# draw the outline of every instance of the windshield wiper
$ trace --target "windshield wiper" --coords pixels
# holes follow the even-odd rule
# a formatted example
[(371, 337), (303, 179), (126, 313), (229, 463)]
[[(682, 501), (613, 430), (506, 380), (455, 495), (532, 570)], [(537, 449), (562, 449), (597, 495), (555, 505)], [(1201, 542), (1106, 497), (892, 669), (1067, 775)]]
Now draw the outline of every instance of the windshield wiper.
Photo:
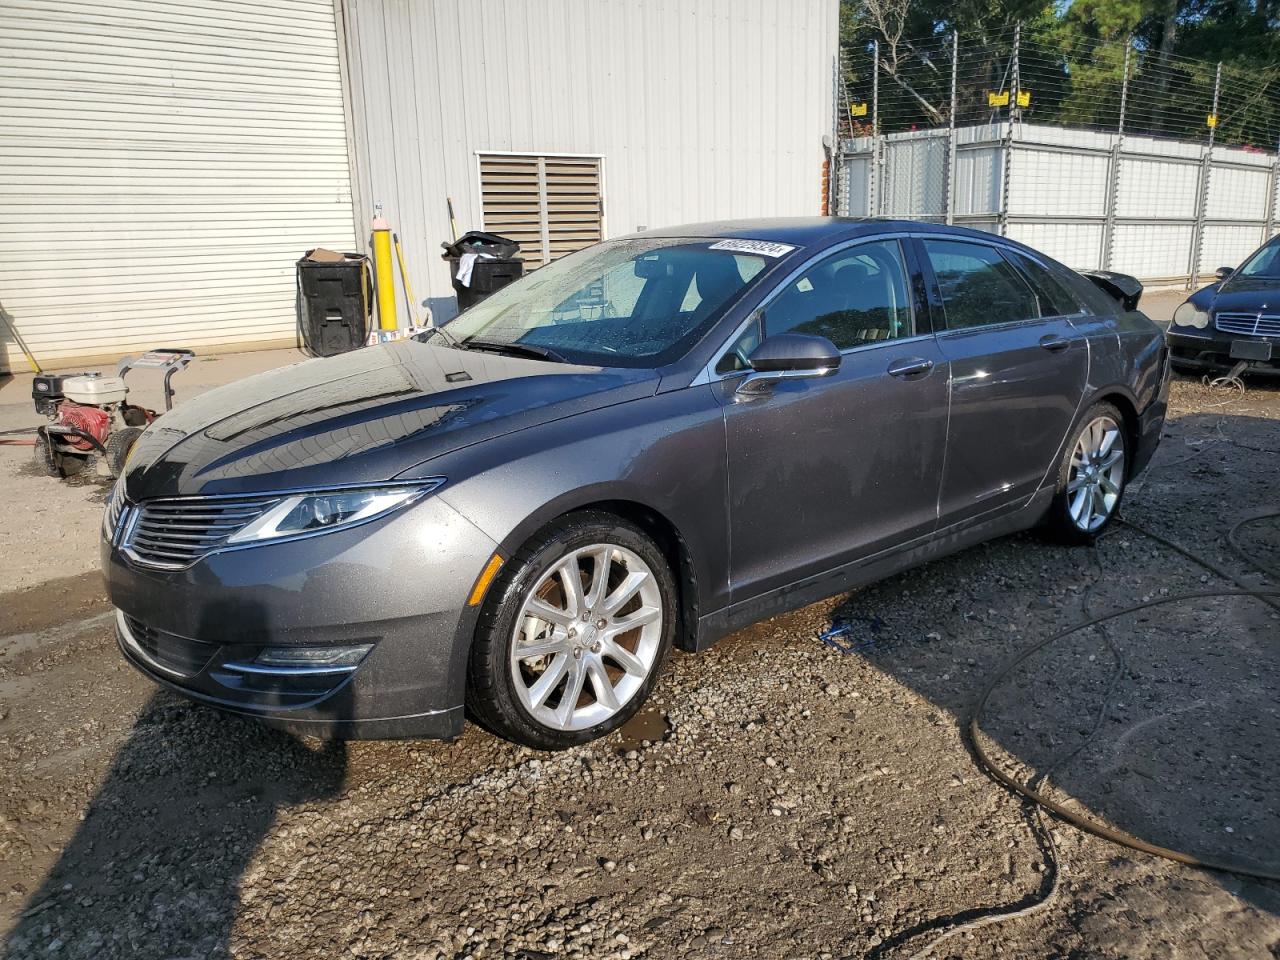
[(523, 356), (560, 363), (568, 363), (567, 358), (553, 349), (536, 345), (520, 343), (504, 343), (468, 338), (458, 344), (459, 348), (483, 351), (516, 356)]
[(447, 345), (456, 349), (466, 349), (466, 347), (453, 335), (446, 330), (444, 326), (433, 326), (433, 327), (423, 335), (421, 342), (425, 342), (437, 334), (441, 336)]

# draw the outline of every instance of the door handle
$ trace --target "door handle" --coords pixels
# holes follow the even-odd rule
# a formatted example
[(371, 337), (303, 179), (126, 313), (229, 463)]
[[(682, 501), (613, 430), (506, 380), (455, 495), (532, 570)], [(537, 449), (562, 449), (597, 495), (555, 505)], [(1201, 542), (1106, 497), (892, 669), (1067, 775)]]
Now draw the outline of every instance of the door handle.
[(892, 376), (904, 379), (917, 378), (931, 371), (934, 365), (932, 360), (921, 358), (904, 358), (893, 361), (886, 371)]
[(1071, 340), (1056, 334), (1049, 334), (1042, 337), (1039, 341), (1039, 345), (1043, 348), (1051, 352), (1059, 352), (1066, 349), (1070, 346)]

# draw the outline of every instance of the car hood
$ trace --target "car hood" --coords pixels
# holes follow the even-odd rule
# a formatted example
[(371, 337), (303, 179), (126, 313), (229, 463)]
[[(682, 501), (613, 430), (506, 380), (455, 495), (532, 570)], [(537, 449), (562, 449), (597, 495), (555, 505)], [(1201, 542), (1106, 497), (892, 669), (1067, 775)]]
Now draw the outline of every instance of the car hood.
[(1212, 284), (1196, 292), (1190, 299), (1197, 308), (1217, 312), (1232, 312), (1255, 313), (1263, 311), (1280, 313), (1280, 283), (1273, 279), (1244, 277), (1230, 278), (1224, 282)]
[(158, 418), (140, 437), (129, 457), (125, 492), (134, 500), (163, 496), (270, 491), (388, 480), (421, 463), (484, 439), (654, 393), (657, 382), (655, 371), (581, 366), (468, 351), (405, 340), (263, 373), (204, 393)]

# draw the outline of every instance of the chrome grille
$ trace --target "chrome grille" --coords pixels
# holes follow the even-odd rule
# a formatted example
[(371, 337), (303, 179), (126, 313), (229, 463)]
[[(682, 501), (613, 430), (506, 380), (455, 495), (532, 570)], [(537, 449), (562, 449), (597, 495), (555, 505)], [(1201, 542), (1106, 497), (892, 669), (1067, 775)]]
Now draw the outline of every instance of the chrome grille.
[(1280, 315), (1267, 315), (1236, 313), (1218, 313), (1215, 319), (1215, 325), (1218, 330), (1228, 333), (1257, 336), (1273, 336), (1280, 337)]
[(173, 569), (185, 568), (224, 544), (227, 539), (279, 501), (279, 497), (230, 497), (150, 501), (139, 506), (125, 536), (124, 546), (134, 560), (145, 565)]

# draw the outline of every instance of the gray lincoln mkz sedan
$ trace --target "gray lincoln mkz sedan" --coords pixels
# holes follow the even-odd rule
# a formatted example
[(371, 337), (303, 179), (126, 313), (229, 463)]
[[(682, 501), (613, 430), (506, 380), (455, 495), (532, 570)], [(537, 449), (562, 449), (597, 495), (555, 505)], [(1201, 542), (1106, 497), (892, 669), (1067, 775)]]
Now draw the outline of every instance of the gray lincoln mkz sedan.
[(1166, 405), (1167, 357), (1161, 330), (1135, 309), (1140, 287), (1115, 274), (1086, 278), (1012, 241), (983, 233), (908, 222), (818, 219), (697, 224), (608, 241), (561, 259), (494, 295), (430, 335), (266, 373), (202, 395), (159, 419), (140, 438), (104, 515), (102, 554), (123, 654), (149, 676), (184, 695), (309, 734), (455, 737), (467, 716), (506, 738), (544, 749), (580, 744), (618, 727), (649, 695), (671, 646), (700, 651), (731, 630), (996, 536), (1038, 525), (1085, 544), (1114, 518), (1127, 482), (1146, 465), (1158, 441)]

